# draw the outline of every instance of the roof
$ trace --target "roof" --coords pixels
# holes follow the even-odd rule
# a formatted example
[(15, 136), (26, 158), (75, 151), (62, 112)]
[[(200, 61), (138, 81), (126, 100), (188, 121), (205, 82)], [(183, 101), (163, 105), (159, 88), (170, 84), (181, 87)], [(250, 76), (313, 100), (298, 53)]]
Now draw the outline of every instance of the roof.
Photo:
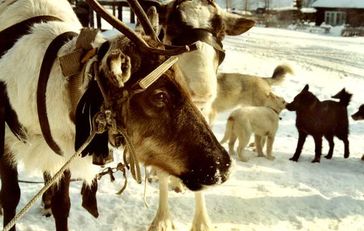
[(364, 0), (316, 0), (312, 5), (312, 7), (319, 8), (359, 8), (364, 9)]

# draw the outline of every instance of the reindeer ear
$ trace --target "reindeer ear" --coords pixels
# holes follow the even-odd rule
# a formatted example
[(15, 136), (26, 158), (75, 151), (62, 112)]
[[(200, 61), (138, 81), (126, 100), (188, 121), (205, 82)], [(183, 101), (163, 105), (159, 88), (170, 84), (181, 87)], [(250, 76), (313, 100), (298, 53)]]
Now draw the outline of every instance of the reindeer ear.
[(309, 90), (309, 86), (310, 85), (306, 84), (302, 91), (308, 91)]
[(241, 16), (228, 12), (223, 12), (222, 16), (226, 29), (225, 27), (225, 32), (229, 35), (239, 35), (247, 31), (252, 27), (255, 25), (255, 21), (248, 19), (245, 18)]
[(105, 76), (114, 86), (119, 87), (119, 88), (124, 86), (125, 82), (127, 82), (129, 79), (131, 75), (131, 64), (130, 57), (126, 55), (119, 49), (112, 49), (107, 52), (101, 64), (101, 69), (103, 72)]
[[(155, 6), (152, 6), (148, 8), (147, 13), (146, 13), (149, 20), (151, 24), (153, 29), (157, 35), (158, 35), (160, 31), (159, 24), (159, 16), (157, 10)], [(145, 34), (144, 30), (141, 25), (138, 19), (136, 26), (135, 31), (139, 32), (137, 33)]]

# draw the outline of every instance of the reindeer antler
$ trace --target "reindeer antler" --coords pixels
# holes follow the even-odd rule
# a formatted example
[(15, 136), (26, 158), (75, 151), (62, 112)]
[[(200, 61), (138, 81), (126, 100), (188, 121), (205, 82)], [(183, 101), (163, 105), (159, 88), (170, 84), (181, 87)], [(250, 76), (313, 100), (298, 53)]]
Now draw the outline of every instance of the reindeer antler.
[[(112, 15), (107, 12), (96, 0), (85, 0), (95, 12), (99, 14), (102, 18), (108, 22), (114, 27), (135, 43), (142, 49), (146, 52), (169, 56), (178, 55), (191, 50), (196, 49), (192, 46), (174, 46), (167, 50), (163, 49), (159, 49), (150, 47), (139, 35), (132, 30), (124, 23)], [(144, 29), (155, 41), (161, 43), (155, 33), (143, 9), (137, 1), (138, 0), (127, 0), (137, 16), (138, 16), (141, 23)]]

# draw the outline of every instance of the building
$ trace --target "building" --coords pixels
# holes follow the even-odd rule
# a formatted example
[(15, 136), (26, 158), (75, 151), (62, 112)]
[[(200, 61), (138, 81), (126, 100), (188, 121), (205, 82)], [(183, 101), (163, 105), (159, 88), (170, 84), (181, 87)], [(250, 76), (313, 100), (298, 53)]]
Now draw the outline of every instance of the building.
[(337, 26), (346, 24), (352, 27), (364, 27), (364, 0), (317, 0), (311, 5), (317, 10), (316, 15), (316, 25), (320, 25), (323, 23), (333, 26)]

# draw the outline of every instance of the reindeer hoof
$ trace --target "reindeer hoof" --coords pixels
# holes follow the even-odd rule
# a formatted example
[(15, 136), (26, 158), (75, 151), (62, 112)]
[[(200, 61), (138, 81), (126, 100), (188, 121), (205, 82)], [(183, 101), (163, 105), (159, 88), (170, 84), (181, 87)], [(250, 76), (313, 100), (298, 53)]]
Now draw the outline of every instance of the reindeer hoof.
[(155, 219), (150, 226), (148, 230), (149, 231), (172, 231), (176, 230), (174, 225), (171, 219), (168, 218), (168, 219), (159, 220)]
[(316, 159), (316, 158), (312, 160), (311, 163), (320, 163), (320, 159)]
[(215, 231), (215, 230), (212, 226), (212, 224), (200, 223), (202, 224), (193, 224), (192, 228), (191, 226), (191, 231)]
[(83, 200), (82, 205), (82, 207), (86, 209), (90, 214), (96, 218), (99, 216), (98, 208), (97, 207), (97, 202), (95, 201), (91, 201), (93, 200), (88, 201)]

